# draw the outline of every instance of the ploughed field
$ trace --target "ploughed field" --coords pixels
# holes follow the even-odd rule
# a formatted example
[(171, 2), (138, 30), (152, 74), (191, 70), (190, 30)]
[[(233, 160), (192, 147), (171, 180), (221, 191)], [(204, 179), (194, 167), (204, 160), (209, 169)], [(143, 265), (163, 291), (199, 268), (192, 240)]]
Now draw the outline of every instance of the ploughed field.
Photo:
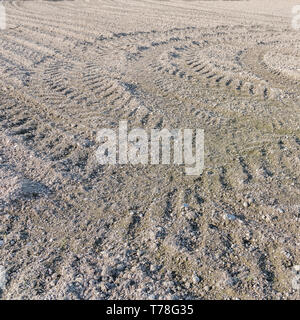
[[(299, 291), (293, 283), (295, 266), (300, 264), (299, 244), (300, 190), (300, 32), (291, 27), (291, 9), (298, 1), (216, 1), (76, 0), (72, 1), (5, 1), (7, 28), (0, 32), (0, 265), (6, 274), (6, 283), (0, 292), (1, 299), (270, 299), (299, 299)], [(185, 175), (185, 165), (136, 165), (130, 164), (102, 165), (96, 160), (97, 131), (106, 127), (117, 131), (120, 120), (127, 120), (128, 128), (159, 129), (204, 129), (205, 138), (204, 149), (205, 160), (203, 173), (198, 176)]]

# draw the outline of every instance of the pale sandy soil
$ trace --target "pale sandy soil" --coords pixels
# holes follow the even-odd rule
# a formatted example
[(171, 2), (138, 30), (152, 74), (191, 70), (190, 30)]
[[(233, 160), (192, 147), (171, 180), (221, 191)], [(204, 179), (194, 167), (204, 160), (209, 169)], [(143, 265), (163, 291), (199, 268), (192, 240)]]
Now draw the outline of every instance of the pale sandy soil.
[[(7, 29), (0, 31), (0, 253), (1, 278), (6, 272), (6, 284), (0, 294), (3, 299), (298, 299), (300, 293), (292, 284), (294, 266), (300, 264), (299, 243), (300, 191), (300, 89), (300, 32), (291, 28), (291, 9), (298, 1), (212, 1), (76, 0), (72, 1), (6, 1)], [(205, 132), (205, 164), (203, 174), (198, 177), (185, 176), (183, 166), (165, 165), (135, 166), (131, 165), (99, 166), (95, 158), (97, 130), (105, 127), (117, 129), (120, 120), (126, 119), (130, 128), (202, 128)]]

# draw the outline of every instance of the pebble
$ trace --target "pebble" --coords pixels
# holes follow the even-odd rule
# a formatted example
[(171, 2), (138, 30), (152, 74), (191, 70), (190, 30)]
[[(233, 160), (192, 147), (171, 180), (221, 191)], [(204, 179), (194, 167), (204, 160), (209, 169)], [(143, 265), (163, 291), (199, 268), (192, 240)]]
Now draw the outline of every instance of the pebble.
[(158, 269), (158, 267), (154, 265), (151, 265), (150, 267), (150, 271), (153, 272), (157, 271)]
[(186, 214), (186, 217), (189, 219), (193, 219), (197, 218), (197, 214), (195, 212), (188, 210)]
[(249, 205), (249, 203), (245, 201), (244, 203), (243, 201), (243, 205), (246, 209)]
[(226, 214), (225, 216), (224, 214), (224, 219), (227, 219), (233, 221), (237, 219), (237, 217), (235, 215), (231, 214)]
[(193, 275), (192, 279), (194, 283), (199, 283), (200, 282), (200, 278), (196, 275)]
[(0, 265), (0, 289), (4, 289), (4, 287), (6, 283), (6, 272), (4, 266)]
[(255, 201), (254, 200), (251, 196), (248, 200), (248, 203), (251, 204)]

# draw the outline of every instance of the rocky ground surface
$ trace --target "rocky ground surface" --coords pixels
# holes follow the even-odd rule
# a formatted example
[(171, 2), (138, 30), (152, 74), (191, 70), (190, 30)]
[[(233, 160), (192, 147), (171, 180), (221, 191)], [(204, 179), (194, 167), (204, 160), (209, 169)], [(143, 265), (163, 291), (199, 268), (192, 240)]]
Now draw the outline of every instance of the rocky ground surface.
[[(295, 266), (300, 264), (299, 242), (300, 196), (300, 31), (291, 28), (291, 9), (298, 1), (182, 1), (110, 0), (38, 1), (5, 1), (7, 28), (0, 31), (0, 280), (2, 299), (299, 299), (299, 291), (295, 282)], [(98, 145), (96, 137), (98, 129), (109, 128), (117, 130), (120, 120), (127, 120), (129, 128), (180, 128), (205, 129), (205, 166), (201, 176), (186, 176), (183, 165), (99, 165), (95, 156)]]

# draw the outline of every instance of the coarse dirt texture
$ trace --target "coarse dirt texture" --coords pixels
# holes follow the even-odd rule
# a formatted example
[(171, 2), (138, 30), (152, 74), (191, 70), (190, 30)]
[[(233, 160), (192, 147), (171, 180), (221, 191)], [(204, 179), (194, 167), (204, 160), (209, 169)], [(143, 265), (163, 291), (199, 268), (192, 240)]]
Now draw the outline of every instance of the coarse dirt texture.
[[(300, 31), (292, 29), (292, 7), (299, 1), (181, 1), (111, 0), (37, 1), (5, 1), (8, 27), (0, 32), (0, 259), (2, 286), (1, 299), (299, 299), (299, 291), (291, 282), (295, 278), (294, 267), (300, 264), (299, 244), (300, 188)], [(205, 162), (203, 174), (198, 177), (184, 175), (184, 165), (99, 165), (95, 159), (97, 130), (104, 128), (118, 129), (119, 120), (127, 120), (129, 128), (199, 128), (205, 131)]]

